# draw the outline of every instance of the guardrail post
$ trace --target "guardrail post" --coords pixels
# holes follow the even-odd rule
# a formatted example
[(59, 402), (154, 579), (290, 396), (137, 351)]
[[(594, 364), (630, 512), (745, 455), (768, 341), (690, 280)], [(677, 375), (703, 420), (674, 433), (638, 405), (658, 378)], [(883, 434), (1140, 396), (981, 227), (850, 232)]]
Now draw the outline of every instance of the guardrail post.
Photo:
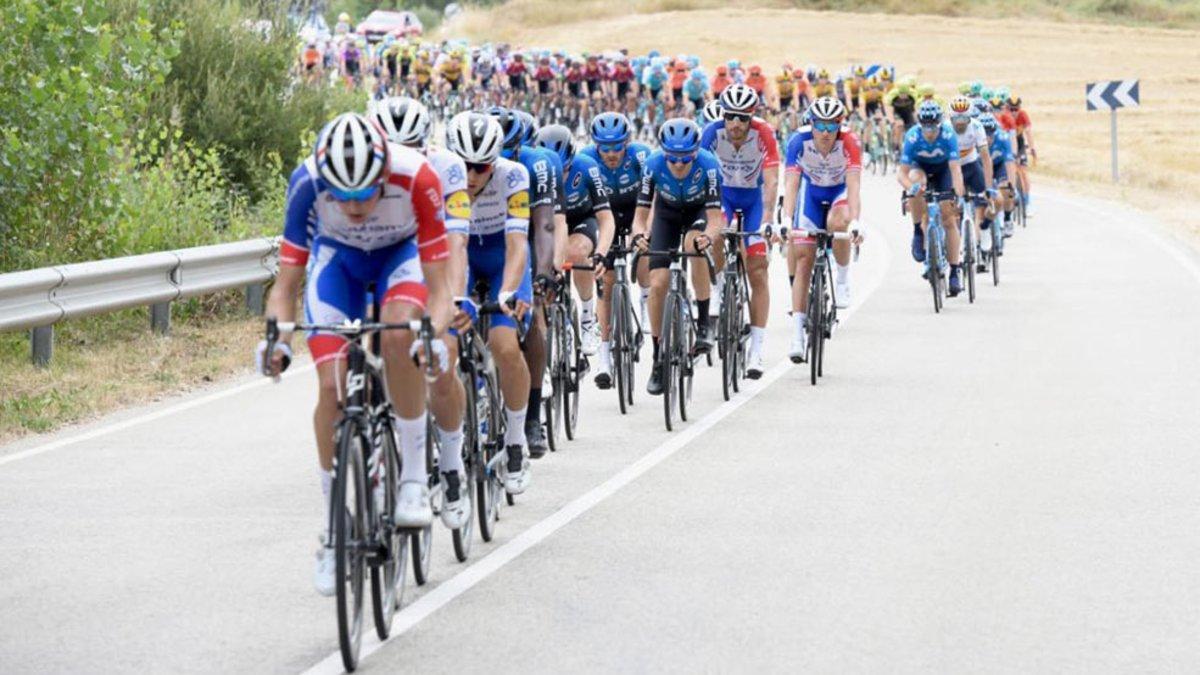
[(250, 284), (245, 287), (246, 303), (247, 312), (255, 316), (262, 316), (265, 310), (265, 286), (261, 283)]
[(170, 326), (171, 311), (169, 302), (158, 303), (152, 304), (150, 308), (151, 326), (153, 331), (159, 335), (164, 335), (168, 334)]
[(48, 366), (52, 356), (53, 350), (54, 325), (47, 325), (33, 328), (31, 332), (31, 341), (32, 361), (35, 366), (43, 368)]

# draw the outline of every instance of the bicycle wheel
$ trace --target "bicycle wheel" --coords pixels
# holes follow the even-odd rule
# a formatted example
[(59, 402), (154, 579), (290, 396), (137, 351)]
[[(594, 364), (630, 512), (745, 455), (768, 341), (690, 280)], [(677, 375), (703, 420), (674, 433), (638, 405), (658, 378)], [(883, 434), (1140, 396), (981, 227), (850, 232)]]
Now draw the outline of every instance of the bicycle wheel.
[(565, 355), (564, 384), (561, 400), (563, 426), (567, 440), (574, 440), (578, 421), (580, 401), (580, 381), (585, 371), (584, 358), (581, 352), (581, 339), (580, 326), (574, 311), (564, 312), (565, 323), (564, 340)]
[(664, 310), (664, 320), (662, 324), (662, 335), (660, 339), (660, 352), (661, 374), (662, 380), (665, 424), (668, 431), (673, 431), (674, 401), (677, 391), (677, 383), (674, 376), (674, 342), (680, 338), (676, 334), (677, 329), (673, 318), (675, 314), (674, 306), (677, 298), (674, 294), (669, 294)]
[(502, 449), (501, 414), (501, 398), (495, 371), (475, 372), (478, 385), (476, 418), (479, 430), (477, 456), (481, 459), (477, 464), (475, 481), (478, 519), (482, 541), (489, 542), (493, 539), (495, 523), (498, 519), (500, 493), (503, 489), (500, 480), (498, 458)]
[(614, 285), (611, 307), (610, 334), (612, 341), (611, 352), (611, 364), (619, 401), (619, 409), (622, 415), (627, 413), (627, 403), (625, 395), (626, 382), (625, 361), (627, 357), (625, 353), (627, 336), (625, 325), (625, 311), (624, 304), (626, 291), (618, 285)]
[(475, 473), (475, 464), (477, 457), (475, 450), (477, 444), (478, 432), (475, 397), (477, 392), (473, 386), (474, 378), (471, 373), (460, 369), (459, 376), (465, 390), (465, 401), (463, 421), (463, 460), (465, 481), (460, 485), (460, 496), (467, 501), (467, 517), (462, 527), (452, 530), (452, 541), (456, 558), (460, 562), (464, 562), (468, 559), (472, 543), (473, 513), (474, 501), (470, 482)]
[(678, 380), (678, 404), (681, 421), (687, 421), (687, 406), (690, 400), (692, 391), (692, 381), (695, 361), (692, 357), (695, 341), (695, 328), (688, 311), (687, 303), (681, 299), (677, 300), (676, 328), (677, 338), (674, 342), (676, 365), (676, 373)]
[(819, 375), (819, 360), (825, 335), (824, 326), (824, 274), (819, 264), (813, 273), (808, 305), (809, 353), (810, 375), (811, 384), (815, 386)]
[(558, 373), (561, 347), (558, 336), (559, 330), (557, 317), (558, 313), (557, 305), (551, 304), (545, 308), (545, 318), (546, 332), (544, 337), (546, 349), (545, 367), (549, 372), (553, 393), (547, 398), (543, 393), (543, 420), (549, 449), (553, 452), (557, 452), (558, 438), (557, 430), (561, 427), (558, 418), (558, 399), (560, 395), (561, 385)]
[(736, 284), (727, 280), (724, 291), (720, 313), (718, 329), (718, 351), (721, 362), (722, 388), (722, 394), (725, 401), (730, 400), (735, 390), (734, 380), (736, 379), (736, 326)]
[(926, 259), (929, 264), (928, 276), (933, 295), (935, 313), (940, 313), (942, 299), (940, 287), (941, 273), (941, 264), (936, 233), (932, 220), (927, 228), (925, 239), (926, 247)]
[(624, 304), (623, 323), (625, 334), (624, 342), (625, 348), (625, 359), (624, 363), (626, 372), (626, 404), (632, 407), (634, 400), (634, 388), (636, 369), (636, 363), (640, 361), (640, 351), (644, 338), (643, 333), (633, 309), (628, 290), (626, 288)]
[(973, 220), (968, 219), (964, 221), (963, 252), (963, 267), (966, 272), (967, 287), (969, 303), (973, 304), (976, 296), (976, 254), (977, 246), (975, 238)]
[[(371, 566), (371, 596), (375, 627), (379, 640), (387, 640), (395, 611), (402, 605), (407, 567), (407, 538), (391, 525), (395, 506), (396, 490), (389, 489), (384, 492), (384, 513), (376, 515), (380, 522), (380, 531), (384, 538), (384, 559), (381, 564)], [(375, 436), (381, 440), (376, 450), (383, 464), (383, 475), (392, 486), (399, 473), (399, 457), (396, 449), (394, 432), (389, 422), (382, 420)]]
[(366, 485), (366, 469), (363, 449), (369, 445), (355, 422), (347, 422), (341, 429), (330, 509), (335, 510), (333, 530), (336, 577), (339, 581), (336, 592), (339, 645), (343, 664), (348, 672), (356, 668), (362, 639), (363, 589), (366, 566), (363, 545), (368, 531), (368, 505), (369, 491)]
[(1000, 281), (999, 261), (1003, 248), (1003, 229), (1002, 218), (995, 218), (992, 223), (991, 228), (993, 243), (990, 259), (992, 266), (993, 285), (997, 287)]

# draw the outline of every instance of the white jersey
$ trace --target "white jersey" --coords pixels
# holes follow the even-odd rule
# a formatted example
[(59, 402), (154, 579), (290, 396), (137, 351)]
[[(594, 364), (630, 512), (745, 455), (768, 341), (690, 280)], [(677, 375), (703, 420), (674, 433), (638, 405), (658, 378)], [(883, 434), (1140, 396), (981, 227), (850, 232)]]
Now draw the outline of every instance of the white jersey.
[(467, 192), (466, 163), (456, 154), (443, 148), (431, 146), (426, 151), (426, 156), (441, 181), (443, 199), (445, 206), (445, 220), (447, 233), (468, 234), (471, 209), (470, 201)]
[(986, 133), (978, 120), (971, 119), (964, 132), (960, 133), (955, 130), (958, 142), (960, 165), (972, 163), (980, 158), (978, 148), (986, 148), (988, 143)]
[(471, 203), (469, 234), (473, 236), (483, 236), (516, 232), (527, 234), (530, 213), (529, 200), (530, 178), (523, 164), (499, 157), (493, 166), (489, 181)]

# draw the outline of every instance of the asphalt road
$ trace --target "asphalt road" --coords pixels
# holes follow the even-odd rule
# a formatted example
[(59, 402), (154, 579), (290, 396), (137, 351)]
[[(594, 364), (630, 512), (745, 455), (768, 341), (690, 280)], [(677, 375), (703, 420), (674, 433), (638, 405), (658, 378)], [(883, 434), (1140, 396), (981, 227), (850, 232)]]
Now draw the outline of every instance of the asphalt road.
[[(1196, 257), (1123, 208), (1043, 192), (1032, 225), (1010, 241), (1001, 287), (983, 286), (973, 307), (961, 296), (937, 316), (908, 246), (891, 179), (868, 179), (864, 188), (869, 237), (854, 271), (855, 307), (829, 345), (825, 378), (817, 388), (784, 358), (789, 334), (781, 259), (774, 259), (774, 306), (767, 339), (769, 375), (731, 403), (722, 404), (717, 370), (702, 369), (694, 400), (695, 418), (673, 434), (663, 430), (661, 404), (639, 390), (633, 415), (620, 416), (613, 393), (586, 389), (580, 439), (535, 464), (532, 490), (503, 513), (495, 543), (477, 542), (468, 564), (455, 563), (447, 531), (435, 527), (434, 578), (426, 589), (410, 590), (392, 640), (365, 644), (364, 672), (814, 671), (839, 672), (1195, 671), (1200, 668), (1200, 350), (1200, 268)], [(250, 378), (204, 394), (123, 413), (92, 426), (0, 449), (0, 672), (283, 672), (339, 670), (333, 602), (311, 590), (312, 563), (321, 521), (310, 420), (314, 375), (303, 369), (274, 386)]]

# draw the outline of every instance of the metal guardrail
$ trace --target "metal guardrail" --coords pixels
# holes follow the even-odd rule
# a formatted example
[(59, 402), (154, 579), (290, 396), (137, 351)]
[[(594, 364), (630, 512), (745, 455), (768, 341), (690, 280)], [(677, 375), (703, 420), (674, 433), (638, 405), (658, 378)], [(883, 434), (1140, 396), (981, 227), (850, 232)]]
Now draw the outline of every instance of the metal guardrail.
[(30, 329), (33, 363), (42, 366), (49, 364), (53, 348), (53, 325), (59, 321), (147, 305), (151, 306), (151, 326), (157, 333), (166, 334), (169, 330), (171, 301), (242, 287), (246, 290), (247, 307), (254, 315), (263, 313), (265, 283), (274, 277), (278, 267), (278, 240), (264, 238), (224, 244), (44, 268), (0, 275), (0, 331)]

